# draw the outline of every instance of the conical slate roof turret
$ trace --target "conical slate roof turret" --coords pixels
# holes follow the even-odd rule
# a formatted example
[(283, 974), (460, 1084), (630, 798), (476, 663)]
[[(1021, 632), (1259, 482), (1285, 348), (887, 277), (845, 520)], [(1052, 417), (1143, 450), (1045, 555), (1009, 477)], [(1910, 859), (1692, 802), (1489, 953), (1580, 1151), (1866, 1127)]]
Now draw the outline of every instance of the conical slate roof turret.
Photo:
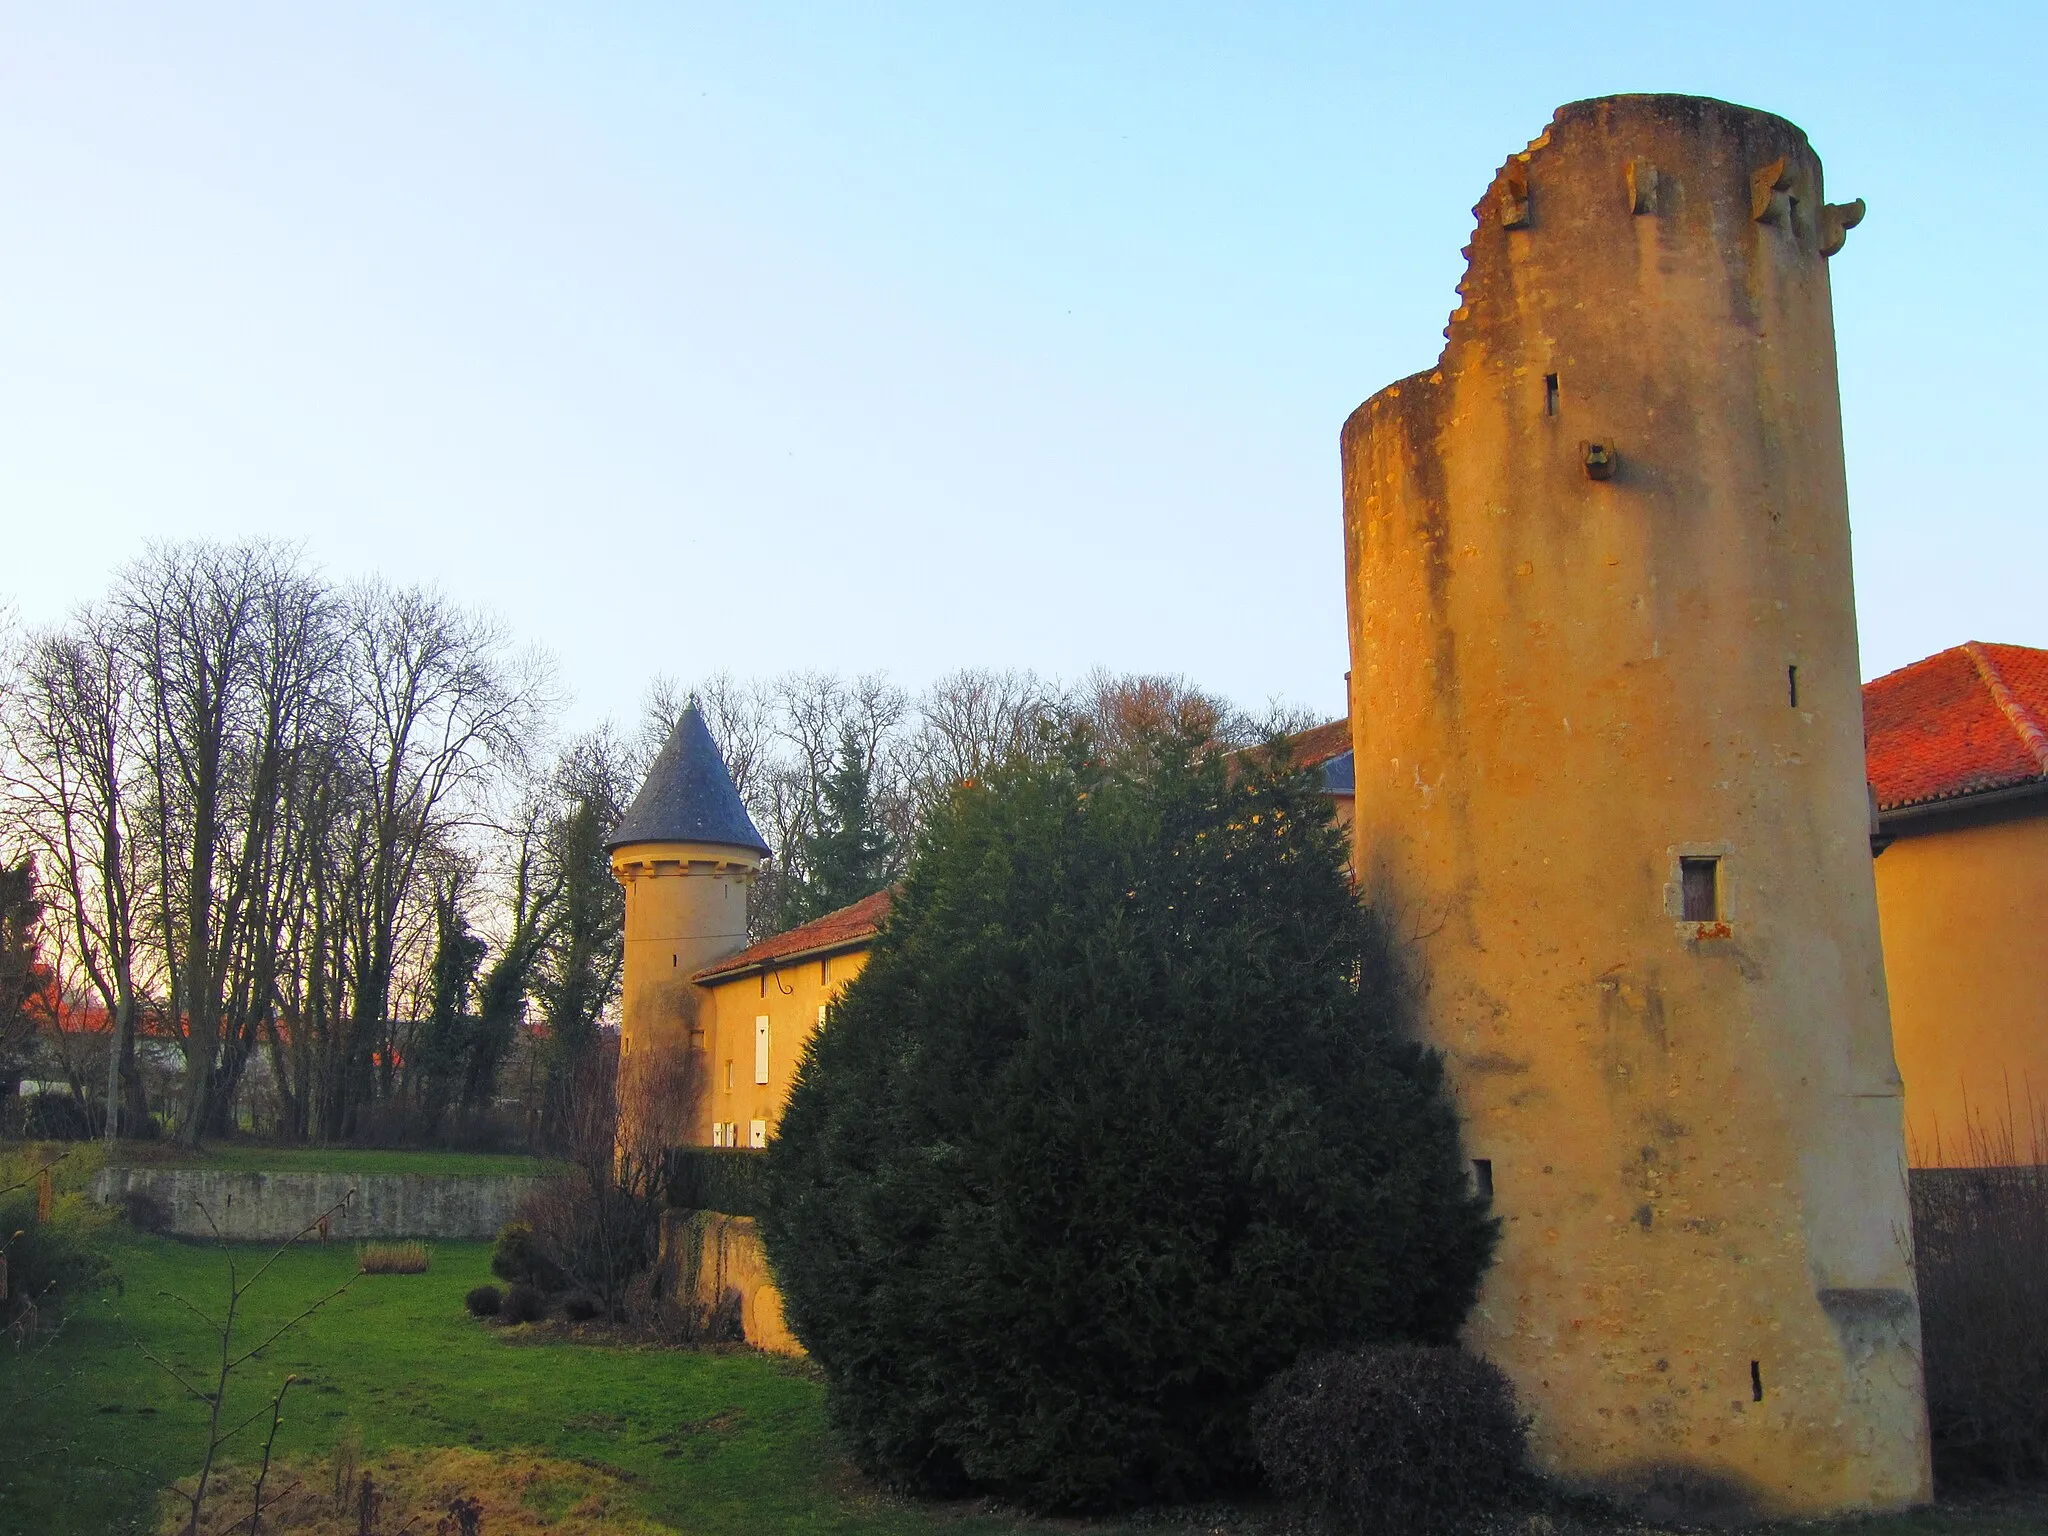
[(645, 781), (607, 844), (608, 850), (635, 843), (662, 842), (698, 842), (746, 848), (764, 856), (771, 852), (754, 826), (695, 701), (684, 710), (668, 740), (650, 768)]

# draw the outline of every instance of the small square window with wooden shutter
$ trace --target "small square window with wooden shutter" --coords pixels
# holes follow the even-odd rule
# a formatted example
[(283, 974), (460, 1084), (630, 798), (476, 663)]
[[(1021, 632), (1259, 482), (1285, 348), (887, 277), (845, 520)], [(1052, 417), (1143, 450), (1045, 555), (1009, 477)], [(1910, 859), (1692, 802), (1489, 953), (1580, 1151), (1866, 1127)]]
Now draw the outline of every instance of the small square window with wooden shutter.
[(766, 1016), (757, 1016), (755, 1036), (755, 1084), (766, 1085), (770, 1080), (770, 1019)]
[(1682, 912), (1684, 922), (1711, 923), (1720, 919), (1719, 859), (1714, 857), (1682, 857), (1680, 861)]
[(767, 1139), (767, 1122), (763, 1119), (755, 1119), (750, 1122), (750, 1140), (749, 1144), (752, 1148), (761, 1149), (765, 1148)]

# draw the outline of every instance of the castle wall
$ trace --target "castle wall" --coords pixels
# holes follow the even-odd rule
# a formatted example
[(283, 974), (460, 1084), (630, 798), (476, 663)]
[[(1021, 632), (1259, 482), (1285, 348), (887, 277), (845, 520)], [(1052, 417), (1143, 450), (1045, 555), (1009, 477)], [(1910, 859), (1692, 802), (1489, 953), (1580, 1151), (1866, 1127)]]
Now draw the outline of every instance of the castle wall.
[[(1621, 97), (1572, 105), (1488, 189), (1440, 366), (1376, 394), (1342, 432), (1359, 866), (1366, 891), (1405, 940), (1422, 1030), (1442, 1050), (1504, 1233), (1468, 1337), (1512, 1375), (1535, 1417), (1532, 1446), (1548, 1470), (1643, 1502), (1809, 1513), (1906, 1505), (1930, 1494), (1901, 1135), (1869, 850), (1848, 523), (1827, 264), (1848, 220), (1822, 206), (1820, 164), (1795, 126), (1768, 115), (1696, 98)], [(1712, 860), (1706, 918), (1684, 921), (1685, 858)]]
[(2038, 955), (2048, 899), (2048, 803), (2036, 798), (1981, 812), (1966, 808), (1898, 824), (1899, 835), (1876, 863), (1876, 878), (1896, 1050), (1904, 1084), (1909, 1157), (1915, 1167), (1974, 1166), (1996, 1160), (1972, 1130), (1998, 1135), (2009, 1125), (2019, 1161), (2043, 1161), (2034, 1126), (2048, 1119), (2048, 991), (2042, 984)]

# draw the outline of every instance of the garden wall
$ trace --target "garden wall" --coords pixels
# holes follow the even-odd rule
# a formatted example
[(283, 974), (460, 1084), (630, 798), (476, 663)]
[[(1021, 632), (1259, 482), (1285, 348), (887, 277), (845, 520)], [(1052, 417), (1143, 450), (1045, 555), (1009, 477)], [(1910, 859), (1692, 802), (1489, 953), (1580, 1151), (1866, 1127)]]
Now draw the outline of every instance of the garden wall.
[(711, 1211), (669, 1209), (662, 1214), (657, 1272), (666, 1291), (715, 1312), (731, 1296), (737, 1299), (742, 1334), (747, 1343), (768, 1352), (801, 1357), (806, 1352), (787, 1327), (780, 1299), (754, 1219)]
[(240, 1241), (282, 1241), (346, 1199), (349, 1208), (329, 1220), (327, 1237), (339, 1239), (430, 1238), (450, 1240), (492, 1238), (543, 1179), (527, 1176), (236, 1172), (188, 1168), (110, 1167), (95, 1179), (94, 1195), (103, 1205), (126, 1206), (135, 1196), (146, 1196), (165, 1223), (161, 1230), (182, 1237), (212, 1237), (207, 1212), (227, 1239)]

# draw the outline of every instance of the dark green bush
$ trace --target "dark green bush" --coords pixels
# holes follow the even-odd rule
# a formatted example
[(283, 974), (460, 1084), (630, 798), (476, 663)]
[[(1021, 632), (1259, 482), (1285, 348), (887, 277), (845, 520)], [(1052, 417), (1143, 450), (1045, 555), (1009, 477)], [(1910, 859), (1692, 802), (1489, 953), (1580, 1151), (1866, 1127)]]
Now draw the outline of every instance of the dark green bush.
[(1500, 1369), (1454, 1346), (1393, 1345), (1309, 1355), (1269, 1382), (1254, 1405), (1253, 1422), (1260, 1461), (1276, 1491), (1318, 1506), (1343, 1530), (1365, 1533), (1426, 1532), (1453, 1528), (1462, 1517), (1498, 1504), (1515, 1491), (1523, 1470), (1527, 1433), (1510, 1384)]
[(171, 1224), (171, 1214), (164, 1204), (148, 1191), (131, 1189), (124, 1193), (120, 1207), (122, 1216), (129, 1225), (142, 1232), (159, 1233), (167, 1231)]
[(830, 1410), (862, 1466), (913, 1490), (981, 1488), (1043, 1508), (1085, 1508), (1196, 1494), (1256, 1476), (1247, 1415), (1253, 1393), (1303, 1351), (1383, 1340), (1454, 1338), (1490, 1254), (1495, 1227), (1468, 1186), (1438, 1061), (1397, 1034), (1388, 961), (1354, 895), (1326, 796), (1285, 766), (1232, 781), (1184, 741), (1155, 741), (1114, 774), (1080, 741), (958, 789), (922, 834), (890, 922), (803, 1061), (769, 1158), (764, 1233), (794, 1329), (828, 1377)]
[(560, 1290), (563, 1280), (560, 1269), (548, 1255), (530, 1222), (514, 1221), (506, 1224), (498, 1233), (491, 1263), (492, 1273), (515, 1286), (523, 1284), (543, 1292)]
[(677, 1209), (714, 1211), (730, 1215), (759, 1217), (766, 1208), (766, 1153), (757, 1150), (696, 1147), (671, 1148), (665, 1155), (668, 1203)]
[(485, 1284), (473, 1288), (466, 1293), (464, 1300), (465, 1307), (471, 1316), (479, 1318), (497, 1316), (502, 1311), (503, 1293), (496, 1285)]
[(544, 1294), (530, 1284), (518, 1283), (511, 1286), (503, 1296), (497, 1314), (501, 1322), (512, 1326), (545, 1318), (547, 1311), (547, 1303)]
[(563, 1315), (571, 1321), (587, 1321), (598, 1316), (603, 1309), (595, 1299), (581, 1292), (572, 1294), (563, 1302)]
[(1913, 1169), (1910, 1186), (1926, 1391), (1936, 1483), (1945, 1489), (1981, 1481), (2010, 1482), (2048, 1478), (2048, 1173), (2041, 1136), (2027, 1154), (2015, 1155), (2010, 1134), (2000, 1139), (1973, 1129), (1971, 1148), (1980, 1167)]
[(117, 1282), (111, 1260), (100, 1245), (110, 1216), (74, 1192), (58, 1198), (49, 1222), (38, 1220), (36, 1196), (32, 1187), (0, 1200), (0, 1252), (6, 1260), (7, 1290), (0, 1302), (0, 1324), (11, 1323), (34, 1311), (50, 1321), (58, 1304)]

